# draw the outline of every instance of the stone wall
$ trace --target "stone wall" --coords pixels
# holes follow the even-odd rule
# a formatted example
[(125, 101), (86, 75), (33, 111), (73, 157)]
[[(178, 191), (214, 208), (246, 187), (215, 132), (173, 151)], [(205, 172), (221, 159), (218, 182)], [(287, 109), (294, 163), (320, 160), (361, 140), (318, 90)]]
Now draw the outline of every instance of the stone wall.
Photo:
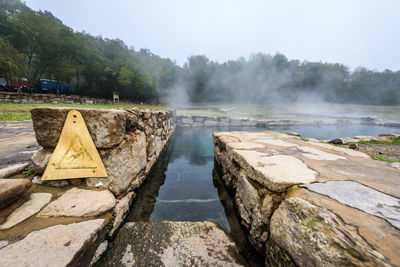
[[(90, 134), (99, 153), (108, 174), (108, 178), (85, 178), (86, 185), (90, 187), (98, 187), (107, 188), (117, 196), (136, 189), (145, 179), (175, 129), (171, 111), (157, 111), (133, 109), (76, 109), (82, 114)], [(41, 148), (32, 158), (35, 172), (39, 175), (43, 173), (53, 150), (57, 144), (66, 117), (71, 108), (34, 108), (31, 112), (36, 138)], [(56, 183), (67, 182), (61, 180)]]
[(244, 227), (249, 230), (249, 239), (254, 247), (266, 255), (266, 266), (400, 266), (400, 257), (397, 252), (400, 248), (400, 209), (394, 204), (400, 201), (400, 185), (398, 169), (387, 162), (378, 161), (359, 151), (322, 143), (316, 140), (305, 141), (300, 136), (275, 132), (228, 132), (214, 134), (216, 169), (226, 185), (233, 190), (236, 205)]
[(112, 100), (84, 96), (72, 95), (68, 96), (64, 95), (48, 94), (26, 93), (6, 92), (0, 91), (0, 103), (37, 103), (68, 104), (111, 104)]
[(334, 125), (355, 125), (359, 124), (368, 125), (375, 125), (393, 127), (400, 127), (400, 122), (396, 121), (380, 121), (375, 118), (368, 117), (362, 118), (319, 118), (297, 119), (275, 118), (253, 119), (233, 119), (229, 117), (192, 116), (176, 116), (176, 125), (186, 127), (229, 127), (252, 126), (261, 127), (286, 126), (311, 126)]
[(218, 127), (241, 126), (256, 126), (257, 122), (256, 120), (244, 119), (232, 119), (228, 117), (220, 117), (198, 116), (176, 116), (176, 122), (177, 126), (192, 127)]

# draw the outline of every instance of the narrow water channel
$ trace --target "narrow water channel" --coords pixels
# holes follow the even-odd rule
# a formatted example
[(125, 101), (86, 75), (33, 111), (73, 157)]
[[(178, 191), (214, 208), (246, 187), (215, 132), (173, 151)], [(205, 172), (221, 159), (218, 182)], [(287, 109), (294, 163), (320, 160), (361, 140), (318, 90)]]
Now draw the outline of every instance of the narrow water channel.
[(214, 164), (214, 148), (212, 138), (212, 132), (241, 130), (256, 131), (264, 130), (295, 131), (306, 137), (321, 139), (330, 139), (344, 136), (365, 135), (378, 135), (382, 133), (400, 133), (400, 128), (360, 125), (353, 125), (349, 126), (299, 127), (276, 127), (267, 129), (254, 127), (204, 128), (178, 128), (174, 134), (173, 139), (158, 161), (150, 176), (138, 190), (136, 199), (126, 221), (212, 221), (217, 223), (231, 235), (249, 262), (250, 267), (263, 264), (259, 259), (250, 257), (254, 252), (247, 241), (246, 236), (240, 226), (240, 220), (237, 216), (232, 197), (227, 193), (223, 184), (213, 172)]

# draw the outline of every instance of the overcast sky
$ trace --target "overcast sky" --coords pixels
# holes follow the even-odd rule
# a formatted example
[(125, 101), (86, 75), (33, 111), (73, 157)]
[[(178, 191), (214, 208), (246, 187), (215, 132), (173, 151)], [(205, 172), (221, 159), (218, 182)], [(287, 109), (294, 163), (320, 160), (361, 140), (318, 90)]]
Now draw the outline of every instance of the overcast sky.
[(285, 54), (289, 59), (342, 63), (350, 67), (365, 66), (371, 69), (383, 70), (385, 69), (400, 70), (400, 0), (279, 0), (274, 1), (260, 0), (110, 0), (26, 0), (27, 5), (36, 10), (48, 10), (76, 31), (83, 31), (108, 38), (119, 38), (136, 49), (147, 48), (158, 55), (176, 60), (178, 64), (183, 64), (190, 55), (203, 54), (213, 60), (221, 62), (243, 56), (248, 57), (251, 53), (260, 52), (274, 54), (278, 52)]

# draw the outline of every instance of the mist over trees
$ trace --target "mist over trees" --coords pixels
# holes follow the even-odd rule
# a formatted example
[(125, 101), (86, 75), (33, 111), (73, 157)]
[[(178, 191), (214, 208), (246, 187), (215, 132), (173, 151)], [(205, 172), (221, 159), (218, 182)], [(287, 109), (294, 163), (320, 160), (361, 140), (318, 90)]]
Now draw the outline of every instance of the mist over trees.
[(241, 58), (234, 61), (230, 61), (220, 64), (210, 61), (204, 56), (191, 56), (184, 66), (186, 75), (186, 85), (191, 102), (233, 102), (256, 103), (260, 104), (267, 103), (304, 101), (323, 101), (339, 103), (379, 104), (394, 105), (400, 103), (400, 71), (395, 72), (388, 70), (381, 72), (373, 71), (360, 67), (351, 72), (344, 64), (336, 64), (290, 60), (281, 54), (271, 55), (259, 53), (253, 55), (248, 59)]
[(290, 60), (281, 54), (272, 55), (259, 53), (251, 55), (248, 59), (242, 58), (221, 63), (211, 61), (204, 55), (190, 56), (182, 68), (172, 60), (155, 55), (148, 49), (136, 50), (118, 39), (109, 39), (91, 35), (84, 32), (76, 32), (65, 25), (48, 11), (33, 11), (19, 0), (0, 0), (0, 76), (9, 79), (20, 77), (26, 77), (32, 82), (42, 78), (60, 80), (70, 85), (76, 94), (110, 98), (113, 91), (119, 91), (121, 99), (138, 102), (161, 103), (183, 97), (193, 103), (233, 103), (237, 102), (263, 104), (267, 103), (322, 100), (329, 102), (391, 105), (400, 104), (400, 71), (395, 72), (388, 70), (380, 72), (360, 67), (351, 72), (346, 65), (294, 60)]

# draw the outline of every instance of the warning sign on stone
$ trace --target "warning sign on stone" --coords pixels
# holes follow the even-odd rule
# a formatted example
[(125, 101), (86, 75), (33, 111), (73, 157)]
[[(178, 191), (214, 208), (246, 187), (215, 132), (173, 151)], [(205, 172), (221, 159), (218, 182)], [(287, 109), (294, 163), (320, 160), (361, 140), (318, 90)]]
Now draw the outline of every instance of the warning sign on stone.
[(77, 110), (71, 110), (68, 114), (60, 138), (43, 175), (41, 180), (49, 180), (68, 179), (94, 177), (107, 177), (106, 171), (97, 150), (89, 133), (82, 115)]

